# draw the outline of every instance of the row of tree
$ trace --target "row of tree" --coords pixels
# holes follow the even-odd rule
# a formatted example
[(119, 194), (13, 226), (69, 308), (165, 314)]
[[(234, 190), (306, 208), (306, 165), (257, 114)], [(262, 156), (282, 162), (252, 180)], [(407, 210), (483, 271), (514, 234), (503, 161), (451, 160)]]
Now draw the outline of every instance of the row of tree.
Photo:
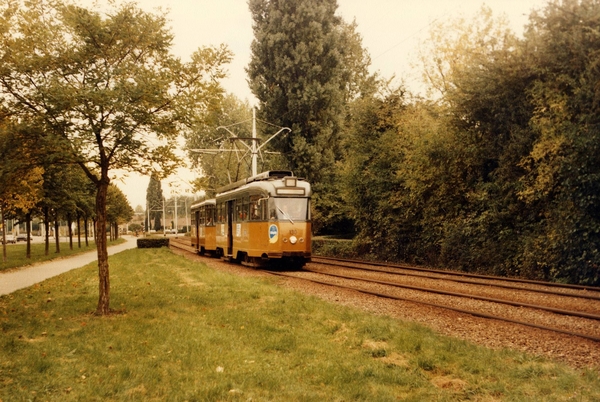
[[(72, 184), (78, 191), (89, 184), (93, 187), (94, 199), (93, 207), (97, 233), (106, 233), (109, 212), (107, 204), (114, 169), (150, 174), (154, 170), (165, 176), (180, 163), (174, 152), (178, 136), (203, 118), (208, 106), (223, 94), (219, 81), (224, 75), (222, 65), (230, 60), (231, 55), (225, 46), (198, 49), (185, 64), (171, 53), (173, 36), (166, 24), (166, 14), (144, 12), (134, 3), (109, 2), (104, 10), (84, 8), (70, 0), (0, 0), (0, 123), (14, 138), (14, 147), (7, 148), (15, 161), (23, 159), (31, 163), (29, 167), (17, 163), (9, 169), (19, 172), (14, 179), (32, 174), (41, 181), (44, 174), (58, 166), (71, 166), (79, 170), (87, 181)], [(110, 314), (110, 282), (106, 236), (97, 236), (99, 291), (97, 314)], [(24, 187), (6, 178), (0, 185), (10, 185), (13, 194), (20, 194)], [(29, 203), (24, 209), (30, 211), (34, 203)], [(59, 191), (52, 186), (47, 194)], [(7, 195), (8, 204), (15, 203)]]
[[(600, 2), (596, 0), (552, 0), (541, 10), (533, 11), (523, 37), (515, 36), (504, 18), (496, 18), (484, 7), (474, 20), (445, 21), (435, 25), (421, 50), (421, 70), (430, 91), (428, 98), (417, 97), (368, 72), (370, 60), (353, 25), (336, 16), (337, 0), (249, 0), (255, 37), (252, 46), (252, 59), (247, 69), (251, 89), (259, 101), (259, 119), (292, 129), (290, 135), (274, 139), (272, 148), (281, 156), (265, 157), (265, 167), (287, 167), (314, 183), (314, 224), (318, 233), (354, 233), (357, 253), (372, 257), (442, 266), (466, 270), (596, 285), (600, 284), (600, 102)], [(188, 148), (227, 148), (227, 141), (214, 127), (233, 123), (248, 115), (248, 105), (230, 98), (212, 108), (211, 116), (198, 131), (207, 135), (188, 138)], [(190, 155), (209, 175), (202, 184), (210, 191), (228, 179), (218, 172), (231, 164), (229, 155), (200, 155), (190, 151)]]
[[(68, 229), (69, 247), (73, 250), (73, 226), (77, 226), (78, 243), (81, 248), (82, 227), (86, 245), (89, 244), (89, 222), (95, 223), (97, 218), (94, 206), (96, 194), (95, 188), (79, 168), (73, 165), (52, 163), (42, 149), (25, 149), (23, 141), (24, 139), (15, 127), (10, 125), (9, 120), (5, 120), (0, 127), (0, 158), (3, 162), (0, 168), (0, 216), (3, 229), (5, 220), (11, 219), (25, 226), (27, 233), (26, 257), (31, 259), (31, 223), (34, 217), (40, 218), (44, 225), (45, 243), (45, 254), (49, 255), (51, 226), (56, 234), (61, 222), (65, 222)], [(110, 184), (107, 194), (107, 220), (109, 224), (111, 237), (118, 238), (118, 226), (129, 221), (133, 215), (133, 211), (126, 197), (118, 187)], [(3, 258), (6, 262), (6, 241), (7, 229), (1, 232), (3, 246)], [(55, 236), (55, 252), (60, 254), (60, 245), (59, 236)], [(93, 231), (94, 239), (97, 233)]]

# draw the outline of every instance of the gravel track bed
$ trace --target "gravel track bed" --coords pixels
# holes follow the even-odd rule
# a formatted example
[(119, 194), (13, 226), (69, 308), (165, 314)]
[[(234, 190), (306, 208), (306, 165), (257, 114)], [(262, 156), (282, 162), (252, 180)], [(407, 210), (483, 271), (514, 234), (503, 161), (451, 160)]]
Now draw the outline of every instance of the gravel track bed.
[[(574, 289), (552, 286), (547, 286), (537, 283), (510, 282), (500, 278), (495, 280), (493, 276), (488, 279), (454, 275), (435, 272), (429, 272), (425, 271), (416, 273), (420, 275), (426, 275), (440, 280), (455, 281), (459, 279), (466, 279), (473, 282), (477, 282), (483, 286), (497, 286), (508, 285), (514, 287), (519, 287), (526, 291), (530, 291), (537, 290), (563, 294), (566, 297), (576, 295), (595, 298), (600, 298), (600, 291), (585, 289)], [(378, 269), (383, 269), (398, 273), (397, 277), (406, 276), (414, 276), (416, 271), (397, 267), (388, 267), (374, 266)], [(344, 262), (344, 264), (350, 267), (363, 268), (370, 268), (368, 263), (348, 263)], [(596, 313), (600, 313), (600, 300), (593, 300), (598, 304), (595, 304), (592, 310), (597, 308)], [(315, 257), (313, 263), (319, 264), (318, 257)], [(330, 263), (322, 263), (327, 267), (333, 267)], [(417, 266), (413, 268), (419, 269)]]
[(457, 292), (492, 298), (550, 307), (557, 309), (574, 311), (600, 315), (600, 300), (593, 300), (570, 297), (566, 294), (559, 296), (542, 293), (533, 292), (525, 288), (519, 290), (495, 287), (494, 283), (484, 284), (467, 284), (453, 281), (449, 279), (435, 279), (412, 276), (388, 274), (377, 272), (371, 272), (346, 268), (335, 267), (328, 265), (321, 265), (317, 263), (310, 263), (309, 268), (323, 272), (331, 272), (336, 274), (357, 276), (372, 280), (395, 282), (411, 286), (428, 288), (450, 292)]
[[(530, 354), (549, 357), (563, 362), (575, 368), (591, 368), (600, 371), (600, 343), (594, 341), (506, 322), (475, 317), (471, 315), (415, 303), (381, 298), (351, 290), (313, 283), (300, 278), (281, 277), (276, 281), (280, 285), (314, 296), (333, 303), (354, 307), (379, 315), (385, 315), (402, 320), (420, 323), (442, 334), (459, 338), (484, 346), (496, 349), (507, 348), (518, 350)], [(213, 268), (239, 275), (259, 277), (272, 277), (268, 273), (215, 259), (196, 255), (173, 247), (173, 251), (193, 260), (202, 262)], [(551, 325), (547, 322), (548, 326), (567, 326), (569, 331), (586, 333), (588, 323), (582, 323), (582, 319), (577, 319), (577, 323), (569, 321), (570, 318), (548, 313), (551, 317)], [(493, 314), (505, 315), (507, 310), (513, 310), (517, 320), (526, 321), (530, 315), (538, 320), (542, 312), (531, 312), (524, 316), (524, 309), (501, 305), (495, 305)], [(598, 336), (600, 332), (597, 323), (593, 323), (590, 330)], [(402, 296), (408, 297), (406, 290), (399, 290)], [(469, 309), (459, 305), (455, 307)], [(352, 286), (359, 286), (355, 281)], [(308, 273), (297, 272), (303, 275)], [(459, 287), (464, 285), (455, 284)]]
[[(351, 286), (384, 294), (388, 294), (421, 302), (443, 305), (448, 305), (455, 308), (499, 316), (514, 320), (580, 333), (600, 338), (600, 321), (556, 314), (540, 310), (536, 310), (489, 302), (460, 297), (443, 295), (409, 289), (395, 288), (390, 286), (375, 284), (353, 280), (329, 277), (325, 278), (321, 275), (307, 272), (298, 272), (293, 275), (302, 278), (321, 280), (343, 286)], [(445, 286), (444, 290), (454, 292), (469, 293), (468, 289), (464, 289), (462, 283), (455, 286)], [(371, 275), (370, 279), (383, 280), (390, 280), (389, 276), (383, 275)], [(421, 286), (432, 287), (426, 280), (422, 283), (414, 283), (413, 286)]]

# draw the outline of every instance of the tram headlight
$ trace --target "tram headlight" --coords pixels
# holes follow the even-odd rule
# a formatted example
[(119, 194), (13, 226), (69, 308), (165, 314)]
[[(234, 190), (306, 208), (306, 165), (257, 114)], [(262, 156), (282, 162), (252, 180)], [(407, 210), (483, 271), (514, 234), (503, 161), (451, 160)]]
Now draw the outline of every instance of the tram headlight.
[(291, 236), (290, 239), (289, 238), (291, 244), (296, 244), (298, 240), (296, 237), (297, 236)]

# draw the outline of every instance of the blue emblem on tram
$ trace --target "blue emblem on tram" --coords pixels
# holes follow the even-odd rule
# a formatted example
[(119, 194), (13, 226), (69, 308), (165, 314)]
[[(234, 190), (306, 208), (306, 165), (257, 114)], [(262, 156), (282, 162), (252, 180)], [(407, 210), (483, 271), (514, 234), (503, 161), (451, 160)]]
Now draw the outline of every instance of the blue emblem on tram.
[(269, 237), (270, 243), (274, 243), (277, 242), (278, 238), (278, 228), (276, 225), (272, 224), (269, 228)]

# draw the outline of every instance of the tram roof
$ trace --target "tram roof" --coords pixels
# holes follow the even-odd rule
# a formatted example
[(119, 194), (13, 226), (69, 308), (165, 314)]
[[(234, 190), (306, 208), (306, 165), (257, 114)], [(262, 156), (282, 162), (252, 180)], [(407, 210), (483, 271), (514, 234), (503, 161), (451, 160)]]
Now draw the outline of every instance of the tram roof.
[(190, 208), (193, 209), (200, 207), (204, 205), (215, 205), (216, 203), (216, 199), (212, 198), (213, 199), (207, 199), (192, 205), (191, 206)]
[[(217, 198), (229, 194), (248, 189), (258, 189), (272, 194), (270, 195), (295, 196), (307, 197), (311, 195), (310, 184), (301, 178), (295, 177), (291, 171), (268, 171), (260, 174), (231, 184), (217, 189)], [(293, 179), (293, 185), (288, 184), (286, 179)]]
[(272, 180), (281, 179), (285, 177), (295, 177), (292, 171), (284, 170), (273, 170), (271, 171), (266, 171), (254, 176), (234, 182), (224, 186), (217, 189), (217, 194), (224, 193), (231, 190), (241, 187), (249, 183), (260, 181), (265, 181)]

